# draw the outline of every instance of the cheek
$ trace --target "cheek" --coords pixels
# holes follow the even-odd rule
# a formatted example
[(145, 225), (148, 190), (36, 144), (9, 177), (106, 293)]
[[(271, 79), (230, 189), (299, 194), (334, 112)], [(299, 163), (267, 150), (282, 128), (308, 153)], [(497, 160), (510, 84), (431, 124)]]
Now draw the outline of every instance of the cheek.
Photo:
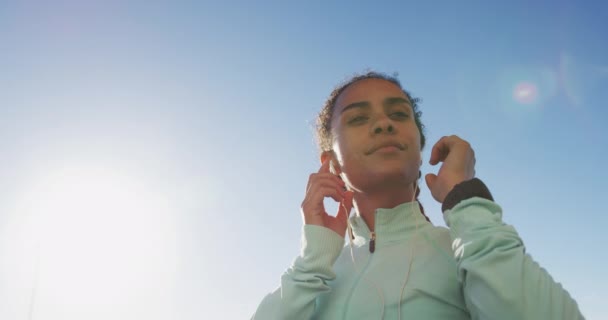
[(421, 136), (417, 128), (418, 127), (415, 127), (410, 136), (412, 137), (410, 143), (413, 148), (420, 152), (421, 150)]
[(351, 153), (349, 150), (348, 145), (347, 145), (338, 141), (334, 143), (333, 148), (334, 151), (337, 159), (341, 166), (347, 165), (350, 161)]
[(344, 159), (349, 157), (352, 152), (352, 144), (348, 142), (353, 139), (350, 139), (343, 133), (339, 131), (333, 131), (332, 134), (332, 147), (337, 157), (340, 162)]
[(345, 139), (339, 139), (334, 142), (333, 149), (335, 153), (337, 159), (342, 169), (345, 173), (357, 171), (358, 164), (362, 161), (360, 153), (356, 151), (356, 146), (348, 143)]

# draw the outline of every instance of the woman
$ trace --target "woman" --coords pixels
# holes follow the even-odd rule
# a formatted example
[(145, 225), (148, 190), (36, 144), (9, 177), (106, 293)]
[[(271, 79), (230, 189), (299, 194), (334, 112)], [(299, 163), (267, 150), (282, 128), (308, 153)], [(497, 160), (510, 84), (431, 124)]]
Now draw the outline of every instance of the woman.
[[(526, 254), (523, 244), (513, 227), (503, 224), (501, 210), (482, 181), (474, 177), (475, 154), (469, 143), (456, 136), (443, 137), (432, 147), (430, 165), (442, 163), (438, 174), (426, 174), (425, 180), (434, 198), (441, 203), (445, 221), (449, 229), (433, 226), (424, 215), (423, 209), (416, 200), (419, 190), (421, 155), (425, 140), (417, 103), (401, 86), (398, 80), (380, 73), (371, 72), (350, 79), (332, 92), (318, 119), (318, 132), (322, 164), (318, 172), (310, 175), (301, 211), (304, 220), (302, 252), (281, 278), (281, 287), (263, 299), (253, 319), (579, 319), (583, 318), (576, 303), (561, 286), (557, 283)], [(340, 203), (336, 216), (328, 215), (322, 204), (326, 196)], [(347, 229), (349, 244), (344, 246)], [(352, 207), (356, 213), (349, 218)]]

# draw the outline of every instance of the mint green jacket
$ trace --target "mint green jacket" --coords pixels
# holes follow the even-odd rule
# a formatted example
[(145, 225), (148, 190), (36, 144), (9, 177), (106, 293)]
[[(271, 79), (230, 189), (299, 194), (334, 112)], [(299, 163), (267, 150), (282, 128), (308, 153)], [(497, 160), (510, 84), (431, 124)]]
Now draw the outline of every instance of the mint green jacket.
[(434, 226), (424, 219), (416, 202), (403, 204), (391, 209), (378, 209), (375, 213), (375, 251), (370, 253), (370, 231), (364, 221), (357, 215), (350, 218), (355, 238), (351, 250), (343, 238), (327, 228), (304, 224), (301, 252), (292, 265), (282, 276), (280, 288), (265, 297), (252, 319), (399, 319), (426, 319), (584, 319), (576, 303), (565, 290), (525, 252), (524, 244), (513, 227), (503, 223), (501, 208), (492, 201), (477, 196), (462, 201), (443, 214), (449, 229)]

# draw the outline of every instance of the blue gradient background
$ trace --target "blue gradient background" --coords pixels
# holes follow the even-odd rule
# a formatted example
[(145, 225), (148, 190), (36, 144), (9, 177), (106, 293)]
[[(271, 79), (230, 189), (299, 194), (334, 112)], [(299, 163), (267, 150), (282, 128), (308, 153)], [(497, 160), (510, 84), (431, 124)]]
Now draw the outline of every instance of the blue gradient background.
[[(279, 286), (280, 276), (298, 253), (302, 220), (299, 211), (308, 175), (318, 170), (319, 162), (312, 127), (317, 112), (334, 86), (353, 73), (372, 69), (389, 73), (398, 72), (404, 87), (422, 99), (423, 123), (428, 127), (423, 174), (439, 170), (428, 165), (430, 147), (443, 135), (457, 134), (472, 143), (477, 155), (476, 175), (485, 181), (504, 210), (504, 220), (518, 230), (530, 254), (574, 295), (587, 319), (599, 319), (608, 312), (606, 303), (607, 217), (605, 206), (606, 186), (608, 71), (608, 5), (599, 2), (537, 1), (432, 3), (351, 1), (335, 3), (230, 2), (84, 1), (3, 1), (0, 10), (0, 232), (19, 221), (18, 199), (40, 175), (67, 164), (104, 166), (139, 176), (172, 203), (171, 218), (176, 229), (177, 270), (168, 307), (176, 312), (170, 319), (249, 319), (264, 295)], [(9, 292), (0, 290), (0, 319), (26, 319), (31, 282)], [(514, 99), (513, 88), (524, 81), (537, 86), (535, 102), (526, 105)], [(439, 204), (432, 199), (425, 184), (420, 198), (434, 224), (443, 225)], [(10, 265), (0, 266), (0, 280), (12, 277)], [(9, 237), (0, 237), (4, 249), (20, 245)], [(34, 319), (53, 319), (41, 311)], [(153, 306), (144, 317), (156, 319)], [(134, 299), (146, 310), (146, 298)]]

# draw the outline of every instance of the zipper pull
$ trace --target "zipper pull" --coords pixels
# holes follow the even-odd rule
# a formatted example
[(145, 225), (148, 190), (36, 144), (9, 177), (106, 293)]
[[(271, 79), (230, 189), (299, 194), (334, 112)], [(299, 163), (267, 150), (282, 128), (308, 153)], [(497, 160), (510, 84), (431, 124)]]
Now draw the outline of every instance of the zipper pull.
[(375, 232), (372, 231), (371, 234), (369, 245), (369, 249), (370, 253), (374, 253), (375, 249), (375, 238), (376, 240)]

